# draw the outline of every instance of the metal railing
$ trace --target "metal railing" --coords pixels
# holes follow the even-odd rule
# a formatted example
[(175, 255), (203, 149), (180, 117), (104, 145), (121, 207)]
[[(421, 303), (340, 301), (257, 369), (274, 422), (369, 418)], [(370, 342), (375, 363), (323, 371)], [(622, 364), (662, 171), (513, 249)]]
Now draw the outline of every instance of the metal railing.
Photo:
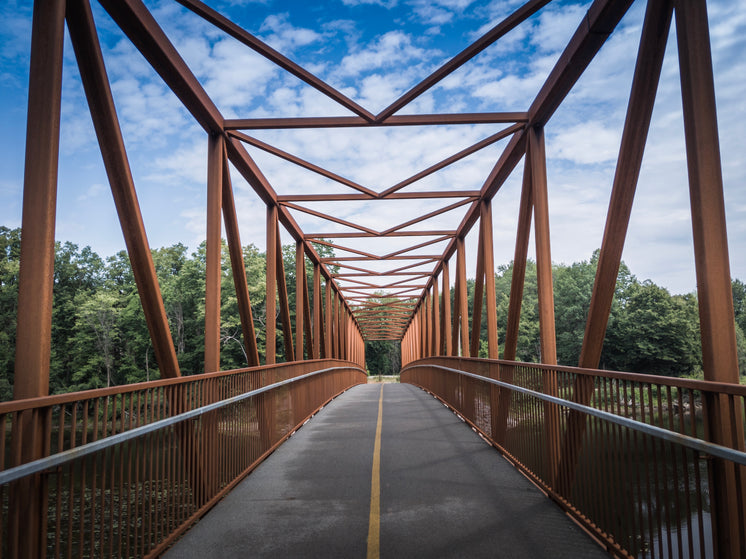
[[(673, 378), (492, 360), (439, 357), (419, 361), (404, 368), (400, 379), (431, 392), (466, 420), (607, 547), (609, 551), (618, 556), (656, 558), (716, 558), (713, 474), (717, 467), (726, 472), (729, 482), (731, 517), (718, 519), (744, 546), (744, 524), (746, 473), (743, 433), (746, 387)], [(737, 438), (726, 445), (710, 442), (707, 408), (718, 405)]]
[[(309, 417), (336, 395), (367, 380), (365, 373), (354, 363), (335, 360), (319, 360), (186, 377), (44, 398), (0, 403), (0, 556), (21, 558), (27, 554), (26, 536), (41, 539), (36, 555), (53, 557), (137, 557), (158, 555)], [(22, 447), (40, 443), (47, 458), (22, 464)], [(41, 431), (41, 440), (33, 441), (33, 432)], [(41, 430), (27, 428), (35, 422)]]

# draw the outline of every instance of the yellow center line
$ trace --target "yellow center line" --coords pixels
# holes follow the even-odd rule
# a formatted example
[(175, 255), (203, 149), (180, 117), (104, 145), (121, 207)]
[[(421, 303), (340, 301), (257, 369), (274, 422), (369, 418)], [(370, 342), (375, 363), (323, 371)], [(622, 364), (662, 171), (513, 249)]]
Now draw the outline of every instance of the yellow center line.
[(382, 420), (383, 385), (382, 383), (379, 400), (377, 424), (374, 446), (371, 485), (371, 493), (369, 523), (369, 529), (367, 543), (367, 559), (379, 559), (380, 555), (380, 456), (381, 442)]

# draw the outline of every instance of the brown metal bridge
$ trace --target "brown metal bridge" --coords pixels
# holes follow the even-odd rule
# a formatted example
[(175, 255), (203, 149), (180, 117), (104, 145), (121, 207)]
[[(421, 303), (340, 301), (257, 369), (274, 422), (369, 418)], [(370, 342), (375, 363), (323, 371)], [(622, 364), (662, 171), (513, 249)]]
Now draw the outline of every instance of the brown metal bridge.
[[(10, 557), (159, 556), (323, 406), (365, 380), (365, 341), (379, 339), (401, 341), (402, 382), (421, 387), (443, 401), (611, 554), (626, 557), (746, 557), (746, 455), (744, 451), (744, 386), (740, 387), (707, 13), (704, 0), (648, 0), (579, 365), (557, 366), (544, 135), (552, 117), (628, 9), (633, 0), (594, 0), (549, 76), (523, 112), (407, 114), (410, 103), (543, 8), (549, 0), (530, 0), (378, 114), (372, 113), (200, 1), (177, 0), (184, 7), (340, 105), (350, 116), (226, 119), (141, 0), (98, 0), (205, 132), (208, 154), (204, 373), (186, 376), (179, 369), (89, 0), (35, 0), (32, 39), (14, 400), (0, 404), (0, 555)], [(49, 396), (54, 241), (64, 28), (68, 28), (162, 378), (152, 382), (65, 395)], [(705, 380), (698, 381), (597, 370), (666, 45), (674, 13), (679, 59)], [(489, 124), (491, 135), (385, 190), (357, 183), (256, 138), (256, 130), (315, 128), (435, 127)], [(230, 173), (237, 170), (266, 205), (267, 306), (266, 347), (275, 347), (278, 326), (283, 333), (285, 363), (270, 350), (260, 364), (239, 235), (239, 220), (258, 218), (237, 214)], [(506, 336), (498, 345), (491, 204), (523, 159), (522, 182)], [(220, 290), (221, 224), (225, 226), (248, 363), (246, 369), (220, 372)], [(542, 363), (516, 363), (519, 318), (532, 220), (536, 247)], [(412, 188), (418, 181), (502, 140), (506, 147), (478, 188), (445, 192)], [(278, 193), (246, 149), (250, 145), (334, 182), (330, 193)], [(364, 553), (396, 556), (383, 526), (376, 477), (376, 451), (387, 460), (385, 420), (383, 438), (374, 435), (365, 493), (354, 496), (370, 513)], [(412, 220), (369, 227), (336, 217), (335, 203), (390, 204), (408, 200), (414, 210)], [(296, 308), (290, 306), (280, 240), (281, 227), (296, 241)], [(466, 237), (477, 231), (474, 310), (467, 305)], [(482, 321), (486, 324), (488, 359), (477, 359)], [(301, 214), (312, 216), (319, 229), (303, 232), (295, 219)], [(454, 227), (433, 226), (445, 214), (458, 216)], [(333, 244), (334, 257), (321, 257), (315, 246)]]

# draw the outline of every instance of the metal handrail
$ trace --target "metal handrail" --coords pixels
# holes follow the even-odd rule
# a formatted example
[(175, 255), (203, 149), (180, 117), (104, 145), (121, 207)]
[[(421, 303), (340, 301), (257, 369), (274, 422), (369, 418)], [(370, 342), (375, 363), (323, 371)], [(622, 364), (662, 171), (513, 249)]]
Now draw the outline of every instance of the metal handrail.
[(0, 473), (0, 485), (7, 484), (22, 478), (72, 461), (116, 445), (181, 422), (256, 396), (280, 387), (330, 371), (356, 369), (364, 373), (364, 369), (354, 366), (326, 368), (281, 381), (235, 396), (160, 420), (77, 447), (21, 465), (10, 468)]
[(690, 448), (697, 451), (735, 462), (742, 465), (746, 465), (746, 453), (731, 448), (706, 441), (614, 414), (588, 406), (494, 379), (466, 371), (438, 365), (429, 365), (420, 364), (403, 367), (402, 372), (415, 368), (438, 369), (460, 374), (501, 387), (535, 397), (539, 399), (585, 413), (630, 429)]

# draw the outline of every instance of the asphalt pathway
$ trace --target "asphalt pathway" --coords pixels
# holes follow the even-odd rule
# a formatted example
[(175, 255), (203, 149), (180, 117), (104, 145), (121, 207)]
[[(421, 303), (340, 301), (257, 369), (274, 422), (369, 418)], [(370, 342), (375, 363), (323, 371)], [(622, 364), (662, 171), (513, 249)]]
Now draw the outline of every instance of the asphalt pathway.
[[(215, 507), (165, 555), (169, 558), (370, 558), (377, 555), (387, 558), (601, 558), (609, 555), (453, 413), (425, 392), (406, 384), (373, 384), (357, 386), (337, 398), (288, 440)], [(375, 466), (374, 452), (380, 406), (382, 413), (379, 466)], [(380, 537), (368, 545), (369, 529), (379, 521)], [(371, 489), (380, 496), (380, 512), (371, 509)], [(375, 473), (380, 466), (378, 489)]]

